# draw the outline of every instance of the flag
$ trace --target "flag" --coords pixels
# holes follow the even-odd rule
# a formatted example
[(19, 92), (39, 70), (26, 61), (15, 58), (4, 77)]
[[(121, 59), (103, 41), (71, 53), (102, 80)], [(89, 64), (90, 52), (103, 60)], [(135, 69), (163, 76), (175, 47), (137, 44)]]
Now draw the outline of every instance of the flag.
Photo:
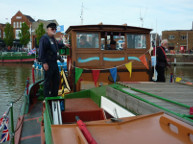
[(117, 76), (117, 68), (115, 67), (113, 68), (111, 68), (110, 71), (112, 77), (114, 81), (115, 82), (116, 82)]
[(132, 69), (132, 62), (130, 62), (126, 64), (125, 65), (127, 69), (130, 73), (130, 77), (131, 77)]
[(58, 32), (64, 32), (64, 25), (59, 25), (61, 26), (57, 26), (56, 34)]
[(0, 143), (3, 143), (10, 140), (9, 130), (8, 129), (8, 125), (9, 119), (8, 118), (4, 118), (3, 123), (4, 123), (4, 127), (2, 133)]
[(3, 126), (3, 122), (4, 118), (2, 117), (0, 120), (0, 130)]
[(77, 83), (83, 71), (84, 70), (80, 68), (76, 68), (75, 66), (75, 85)]
[(33, 49), (28, 52), (28, 55), (35, 54), (36, 52), (36, 48)]
[(144, 64), (147, 69), (149, 69), (149, 67), (147, 63), (147, 61), (145, 55), (145, 54), (139, 57), (139, 58), (143, 64)]
[(2, 128), (6, 119), (5, 117), (6, 113), (4, 113), (2, 118), (0, 118), (0, 130)]
[(100, 72), (100, 70), (92, 70), (93, 79), (94, 79), (95, 85), (95, 87), (98, 80)]

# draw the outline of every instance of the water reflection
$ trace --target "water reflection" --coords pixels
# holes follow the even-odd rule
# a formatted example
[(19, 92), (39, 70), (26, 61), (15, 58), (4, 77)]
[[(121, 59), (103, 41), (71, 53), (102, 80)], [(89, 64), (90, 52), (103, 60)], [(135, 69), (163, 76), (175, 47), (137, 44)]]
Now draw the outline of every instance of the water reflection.
[(173, 73), (175, 77), (179, 77), (183, 78), (181, 79), (185, 81), (189, 81), (193, 82), (193, 73), (192, 75), (193, 70), (193, 66), (176, 66), (174, 67), (175, 66), (171, 67), (171, 71), (169, 70), (170, 69), (166, 70), (166, 81), (168, 81), (169, 83), (170, 78), (170, 74), (171, 72)]
[[(23, 95), (25, 88), (27, 78), (30, 77), (30, 81), (31, 79), (31, 70), (32, 64), (15, 64), (11, 63), (13, 64), (0, 64), (0, 118), (2, 115), (6, 110), (8, 106), (7, 105), (12, 101), (16, 100), (19, 96)], [(22, 99), (16, 104), (14, 104), (14, 120), (16, 121), (21, 104)]]

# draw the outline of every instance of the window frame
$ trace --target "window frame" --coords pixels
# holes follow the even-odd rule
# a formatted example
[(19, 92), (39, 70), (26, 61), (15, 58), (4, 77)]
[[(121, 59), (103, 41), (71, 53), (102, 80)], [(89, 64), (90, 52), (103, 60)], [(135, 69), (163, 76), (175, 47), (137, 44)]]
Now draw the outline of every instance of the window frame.
[[(100, 48), (101, 42), (100, 37), (101, 39), (101, 35), (100, 32), (91, 32), (83, 31), (85, 32), (80, 31), (76, 31), (75, 34), (75, 39), (76, 43), (75, 41), (75, 46), (77, 50), (99, 50)], [(77, 39), (77, 35), (78, 33), (89, 34), (98, 34), (98, 48), (91, 47), (89, 48), (78, 48), (78, 47), (77, 43), (78, 45)]]
[[(15, 34), (15, 39), (20, 39), (19, 34), (20, 32), (21, 34), (21, 30), (20, 29), (16, 29)], [(17, 34), (18, 34), (18, 35), (17, 36)]]
[[(116, 50), (106, 49), (108, 44), (107, 42), (105, 43), (105, 48), (104, 49), (101, 49), (101, 45), (100, 45), (100, 49), (103, 51), (122, 51), (126, 49), (123, 47), (123, 49), (117, 49), (118, 44), (116, 43)], [(123, 35), (120, 36), (124, 37), (125, 43), (126, 44), (126, 39), (125, 39), (127, 37), (125, 36), (125, 32), (118, 32), (117, 30), (116, 32), (112, 32), (112, 33), (122, 33)], [(101, 38), (100, 38), (100, 43), (102, 43), (102, 41), (101, 40), (102, 38), (106, 38), (101, 36)], [(102, 32), (100, 32), (100, 36), (102, 32), (106, 32), (109, 33), (109, 31), (102, 31)], [(119, 36), (119, 35), (115, 35), (113, 34), (113, 38), (114, 36)], [(105, 39), (106, 42), (108, 39)], [(108, 36), (108, 35), (107, 35)], [(113, 39), (114, 39), (114, 38)]]
[[(127, 33), (125, 34), (126, 38), (126, 44), (125, 42), (126, 45), (126, 49), (128, 50), (132, 50), (130, 49), (135, 50), (143, 50), (147, 49), (147, 34), (143, 33)], [(144, 35), (145, 39), (145, 48), (130, 48), (128, 47), (128, 43), (127, 36), (129, 35)]]
[(181, 35), (180, 38), (181, 36), (181, 40), (187, 40), (187, 36), (185, 35)]
[(175, 35), (169, 35), (168, 38), (170, 40), (174, 40), (175, 39)]

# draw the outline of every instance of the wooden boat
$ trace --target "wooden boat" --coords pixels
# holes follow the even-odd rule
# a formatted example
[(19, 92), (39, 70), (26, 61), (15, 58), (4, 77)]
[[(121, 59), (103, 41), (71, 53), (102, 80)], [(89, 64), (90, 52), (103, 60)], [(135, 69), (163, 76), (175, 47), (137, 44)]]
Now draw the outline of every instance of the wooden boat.
[[(71, 52), (67, 59), (68, 71), (69, 78), (70, 84), (74, 91), (78, 91), (82, 89), (94, 87), (95, 86), (93, 81), (92, 74), (92, 70), (100, 70), (100, 74), (97, 85), (105, 85), (113, 83), (109, 69), (113, 68), (117, 68), (117, 81), (149, 81), (151, 78), (151, 70), (146, 68), (140, 59), (141, 56), (146, 56), (147, 64), (148, 68), (151, 63), (150, 56), (148, 52), (150, 48), (150, 33), (151, 29), (141, 28), (122, 25), (84, 25), (82, 26), (71, 26), (67, 29), (66, 33), (68, 37), (71, 44)], [(74, 78), (75, 72), (75, 67), (83, 69), (83, 72), (77, 83), (76, 83)], [(128, 62), (132, 62), (132, 78), (129, 73), (125, 66)], [(111, 47), (111, 41), (116, 42), (116, 49), (113, 50)], [(85, 38), (87, 45), (81, 45), (81, 37)]]
[[(24, 123), (22, 128), (18, 122), (19, 131), (15, 136), (15, 143), (36, 143), (57, 144), (61, 143), (68, 144), (88, 144), (87, 136), (85, 133), (75, 120), (77, 115), (83, 122), (86, 128), (89, 132), (92, 138), (98, 143), (103, 143), (105, 144), (122, 142), (123, 143), (127, 143), (129, 142), (134, 144), (143, 143), (181, 143), (193, 143), (193, 126), (167, 114), (162, 112), (159, 112), (142, 115), (133, 111), (132, 113), (118, 101), (114, 100), (106, 95), (109, 86), (104, 86), (65, 95), (65, 99), (62, 97), (57, 97), (47, 98), (43, 104), (37, 101), (37, 97), (34, 93), (34, 90), (38, 88), (38, 84), (35, 84), (31, 89), (29, 96), (31, 97), (30, 101), (34, 104), (29, 105), (29, 110), (27, 114), (20, 117), (19, 121)], [(63, 102), (65, 109), (62, 111), (61, 107), (57, 104)], [(118, 84), (114, 84), (113, 87), (118, 87)], [(144, 110), (150, 108), (143, 106)], [(28, 109), (27, 104), (25, 108)], [(151, 111), (154, 111), (153, 107)]]
[[(61, 75), (61, 79), (67, 83), (59, 87), (68, 89), (65, 94), (60, 91), (58, 97), (53, 97), (45, 98), (44, 102), (40, 101), (42, 95), (42, 80), (39, 80), (29, 87), (29, 91), (26, 95), (18, 121), (15, 136), (15, 143), (20, 143), (24, 144), (35, 143), (58, 144), (62, 143), (67, 144), (81, 144), (96, 143), (101, 144), (130, 143), (134, 144), (143, 143), (175, 143), (193, 143), (193, 123), (190, 119), (188, 123), (168, 113), (164, 113), (163, 109), (158, 109), (147, 101), (142, 101), (136, 100), (137, 96), (134, 96), (133, 92), (121, 83), (113, 84), (112, 78), (110, 79), (110, 75), (109, 68), (117, 67), (119, 78), (115, 81), (148, 81), (150, 78), (150, 70), (146, 68), (142, 62), (138, 61), (139, 57), (147, 53), (150, 47), (150, 39), (149, 35), (150, 29), (116, 25), (92, 25), (88, 26), (72, 26), (66, 31), (72, 46), (71, 51), (67, 58), (68, 80), (71, 83), (69, 88), (64, 74)], [(116, 47), (117, 50), (107, 50), (110, 45), (108, 44), (112, 39), (118, 43), (120, 36), (128, 47)], [(92, 71), (100, 68), (101, 72), (97, 83), (95, 86), (92, 76)], [(131, 59), (133, 63), (133, 67), (132, 78), (124, 66)], [(77, 83), (75, 81), (76, 67), (84, 70)], [(83, 47), (80, 46), (81, 36), (85, 36), (89, 43)], [(128, 44), (133, 42), (130, 40), (134, 40), (132, 49)], [(146, 55), (147, 60), (150, 61), (150, 57)], [(113, 37), (114, 34), (118, 37)], [(102, 46), (102, 40), (104, 43)]]
[(0, 55), (0, 63), (26, 63), (30, 62), (33, 63), (35, 59), (35, 55), (27, 55), (27, 53), (18, 52), (12, 53), (14, 52), (2, 52)]

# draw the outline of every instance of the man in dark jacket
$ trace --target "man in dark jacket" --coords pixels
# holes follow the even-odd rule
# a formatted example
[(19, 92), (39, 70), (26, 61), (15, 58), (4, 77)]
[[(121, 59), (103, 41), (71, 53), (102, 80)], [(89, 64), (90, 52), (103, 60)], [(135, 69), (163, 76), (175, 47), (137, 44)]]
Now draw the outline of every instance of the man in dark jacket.
[(156, 70), (158, 74), (157, 78), (157, 82), (165, 82), (165, 70), (166, 66), (169, 66), (167, 60), (167, 59), (165, 51), (167, 47), (168, 49), (168, 41), (169, 40), (166, 39), (162, 40), (161, 45), (160, 47), (157, 47), (156, 52), (156, 59), (157, 61), (156, 66)]
[(44, 71), (44, 97), (49, 97), (58, 96), (59, 82), (59, 71), (57, 63), (57, 60), (59, 56), (57, 55), (58, 51), (58, 44), (54, 36), (56, 33), (56, 25), (55, 23), (51, 23), (47, 25), (47, 33), (41, 37), (39, 44), (39, 56), (40, 60), (42, 63)]

